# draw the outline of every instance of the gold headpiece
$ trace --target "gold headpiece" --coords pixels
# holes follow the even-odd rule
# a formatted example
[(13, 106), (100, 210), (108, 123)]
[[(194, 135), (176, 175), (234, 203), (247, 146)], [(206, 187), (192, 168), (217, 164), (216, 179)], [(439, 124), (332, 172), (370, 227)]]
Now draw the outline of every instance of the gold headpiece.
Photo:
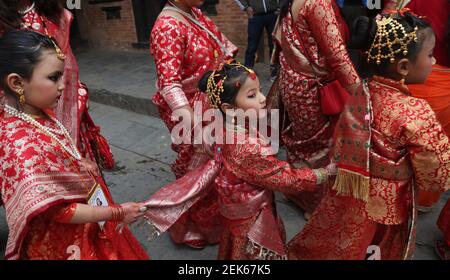
[[(377, 30), (375, 38), (367, 54), (367, 62), (369, 63), (371, 60), (376, 61), (376, 65), (380, 65), (383, 59), (389, 59), (390, 63), (395, 63), (395, 55), (401, 52), (406, 57), (408, 54), (408, 46), (412, 41), (416, 42), (418, 41), (417, 32), (419, 27), (415, 27), (413, 32), (407, 33), (401, 23), (391, 16), (382, 18), (376, 20), (377, 26)], [(387, 51), (387, 53), (383, 54), (383, 50)]]
[[(65, 60), (66, 59), (66, 55), (64, 53), (58, 45), (55, 40), (50, 34), (48, 31), (45, 20), (44, 19), (42, 16), (39, 16), (43, 25), (43, 27), (46, 37), (47, 35), (50, 39), (51, 40), (56, 52), (57, 58), (61, 60)], [(34, 7), (34, 1), (32, 6)]]
[[(207, 87), (206, 92), (213, 108), (220, 109), (221, 101), (220, 97), (224, 90), (223, 85), (227, 78), (225, 74), (224, 78), (220, 80), (216, 83), (215, 78), (221, 75), (215, 72), (222, 70), (223, 64), (218, 70), (214, 70), (209, 77), (207, 83)], [(232, 66), (241, 67), (245, 69), (249, 73), (249, 77), (254, 80), (256, 77), (256, 73), (252, 70), (243, 65), (239, 62), (235, 63), (232, 61), (227, 61), (225, 64)], [(241, 85), (238, 81), (235, 86), (236, 88), (240, 88)]]
[(217, 74), (215, 69), (210, 76), (209, 76), (207, 84), (207, 90), (206, 90), (210, 101), (213, 108), (217, 109), (220, 107), (221, 103), (220, 96), (224, 89), (223, 88), (223, 84), (227, 77), (226, 76), (222, 79), (220, 80), (216, 83), (214, 78), (221, 75)]
[(56, 52), (57, 58), (63, 61), (66, 59), (66, 55), (64, 53), (60, 48), (52, 37), (49, 37), (53, 44)]

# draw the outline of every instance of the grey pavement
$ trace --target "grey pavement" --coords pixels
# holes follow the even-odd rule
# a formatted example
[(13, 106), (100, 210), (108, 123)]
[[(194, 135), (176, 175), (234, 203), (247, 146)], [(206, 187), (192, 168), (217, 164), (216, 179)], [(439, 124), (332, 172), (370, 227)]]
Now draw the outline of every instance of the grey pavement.
[[(158, 117), (158, 112), (151, 100), (156, 91), (156, 74), (154, 62), (148, 50), (122, 51), (117, 51), (98, 49), (91, 49), (87, 50), (81, 49), (75, 53), (78, 61), (80, 73), (80, 80), (88, 86), (90, 90), (90, 100), (107, 105), (111, 105), (123, 109), (156, 117)], [(267, 92), (271, 84), (269, 77), (269, 67), (267, 64), (259, 63), (255, 65), (255, 69), (260, 78), (263, 89)]]
[[(119, 168), (113, 172), (105, 172), (104, 174), (116, 202), (137, 201), (145, 200), (161, 187), (175, 179), (170, 170), (169, 164), (175, 159), (175, 155), (170, 149), (170, 138), (166, 128), (160, 119), (146, 115), (135, 113), (110, 106), (91, 102), (90, 111), (96, 123), (101, 126), (103, 135), (109, 140)], [(132, 229), (151, 257), (156, 260), (161, 259), (217, 259), (217, 246), (210, 246), (202, 250), (195, 250), (181, 245), (176, 245), (170, 240), (169, 235), (165, 234), (148, 243), (142, 228), (134, 226)], [(441, 233), (435, 226), (438, 215), (446, 200), (450, 197), (449, 193), (443, 195), (436, 209), (431, 213), (419, 215), (419, 220), (415, 258), (427, 260), (437, 259), (433, 248), (434, 240), (441, 237)], [(301, 230), (305, 223), (302, 212), (293, 205), (277, 194), (276, 201), (278, 211), (285, 223), (288, 240)], [(3, 208), (0, 208), (0, 256), (4, 255), (3, 251), (7, 236), (7, 228)]]

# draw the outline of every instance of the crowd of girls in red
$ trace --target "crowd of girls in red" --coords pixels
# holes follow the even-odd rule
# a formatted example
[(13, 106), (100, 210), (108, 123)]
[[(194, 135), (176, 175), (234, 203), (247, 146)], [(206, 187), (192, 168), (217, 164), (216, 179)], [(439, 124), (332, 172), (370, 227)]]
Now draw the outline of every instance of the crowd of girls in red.
[[(75, 57), (71, 51), (68, 31), (73, 16), (57, 1), (17, 1), (1, 0), (0, 25), (0, 140), (0, 203), (6, 210), (9, 232), (5, 259), (149, 259), (148, 255), (129, 230), (128, 225), (143, 219), (151, 232), (158, 235), (168, 231), (174, 242), (196, 248), (219, 243), (218, 259), (365, 259), (369, 248), (378, 247), (381, 259), (411, 259), (414, 251), (418, 210), (431, 209), (441, 193), (448, 190), (450, 178), (450, 145), (447, 135), (447, 108), (439, 107), (438, 101), (448, 97), (448, 61), (443, 44), (442, 21), (431, 15), (430, 20), (417, 15), (428, 13), (415, 1), (386, 1), (386, 10), (375, 18), (359, 17), (349, 29), (335, 0), (282, 0), (279, 20), (273, 35), (277, 48), (273, 56), (281, 67), (268, 97), (262, 92), (258, 74), (235, 60), (237, 49), (198, 8), (202, 0), (168, 0), (152, 29), (150, 51), (156, 63), (158, 92), (152, 98), (170, 132), (179, 123), (171, 114), (182, 111), (185, 117), (193, 117), (195, 104), (201, 103), (204, 110), (215, 108), (224, 121), (222, 128), (236, 137), (232, 144), (217, 141), (208, 145), (172, 144), (178, 157), (172, 167), (176, 180), (162, 187), (145, 202), (114, 203), (99, 168), (113, 168), (114, 161), (106, 141), (98, 132), (87, 111), (87, 88), (79, 81)], [(279, 136), (287, 151), (287, 161), (278, 159), (258, 122), (238, 122), (232, 112), (255, 112), (258, 120), (267, 117), (268, 109), (281, 109), (283, 116)], [(276, 210), (275, 192), (282, 193), (304, 211), (307, 224), (293, 239), (287, 241), (283, 222)], [(441, 258), (448, 259), (450, 254), (450, 205), (446, 204), (437, 222), (446, 239), (435, 244)], [(348, 52), (347, 45), (358, 51), (361, 63), (356, 70)], [(415, 11), (402, 9), (406, 5)]]

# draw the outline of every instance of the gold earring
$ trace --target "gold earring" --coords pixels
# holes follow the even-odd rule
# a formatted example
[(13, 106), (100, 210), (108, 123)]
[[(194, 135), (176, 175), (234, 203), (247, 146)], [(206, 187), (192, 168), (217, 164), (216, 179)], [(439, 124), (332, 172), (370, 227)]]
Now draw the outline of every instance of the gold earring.
[(24, 90), (23, 88), (19, 88), (17, 92), (17, 93), (19, 97), (19, 102), (22, 107), (25, 103), (25, 99)]

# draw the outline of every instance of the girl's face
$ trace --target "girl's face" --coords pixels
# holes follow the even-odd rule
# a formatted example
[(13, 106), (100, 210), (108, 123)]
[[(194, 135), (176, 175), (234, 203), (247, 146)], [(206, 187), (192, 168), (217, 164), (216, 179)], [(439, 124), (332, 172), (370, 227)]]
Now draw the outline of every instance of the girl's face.
[(34, 68), (31, 78), (23, 81), (24, 87), (24, 92), (26, 100), (26, 104), (39, 109), (51, 109), (55, 108), (61, 95), (65, 88), (63, 78), (64, 66), (64, 62), (58, 59), (54, 50), (43, 50), (40, 61)]
[(266, 114), (265, 110), (261, 110), (266, 108), (266, 97), (262, 94), (261, 89), (260, 83), (258, 78), (253, 79), (249, 76), (241, 87), (235, 99), (235, 104), (236, 109), (241, 109), (245, 111), (250, 110), (255, 110), (257, 114), (258, 118), (263, 118)]
[(416, 58), (415, 62), (410, 64), (408, 75), (407, 73), (406, 80), (406, 84), (413, 84), (424, 83), (432, 70), (432, 66), (436, 63), (436, 61), (433, 55), (433, 52), (435, 44), (435, 37), (434, 33), (430, 30), (426, 30), (423, 32), (429, 32), (429, 34), (426, 34), (422, 47)]

